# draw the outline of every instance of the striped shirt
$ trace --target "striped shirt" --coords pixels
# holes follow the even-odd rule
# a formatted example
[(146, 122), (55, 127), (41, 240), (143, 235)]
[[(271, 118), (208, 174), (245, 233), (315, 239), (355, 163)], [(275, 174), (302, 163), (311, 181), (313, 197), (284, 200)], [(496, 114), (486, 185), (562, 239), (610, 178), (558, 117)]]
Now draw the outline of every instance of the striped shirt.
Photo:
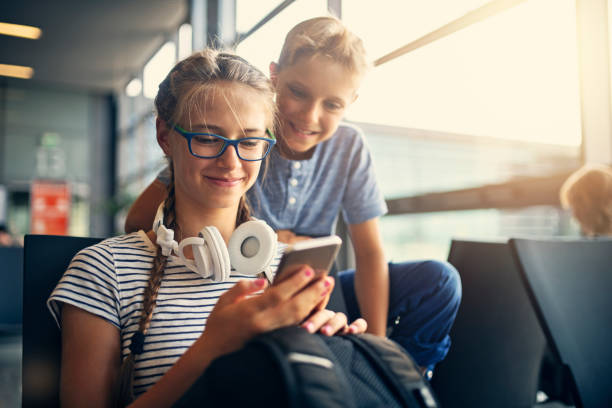
[[(128, 355), (131, 337), (137, 329), (142, 307), (143, 295), (156, 252), (156, 247), (142, 230), (134, 233), (111, 238), (80, 251), (72, 260), (68, 268), (49, 298), (48, 307), (59, 326), (61, 321), (61, 303), (67, 303), (100, 317), (119, 329), (122, 347), (122, 359)], [(135, 358), (134, 385), (134, 395), (140, 395), (157, 382), (202, 333), (208, 317), (219, 297), (241, 279), (254, 279), (254, 276), (232, 275), (227, 282), (216, 283), (204, 278), (188, 269), (178, 258), (169, 257), (150, 325), (145, 337), (144, 352)], [(271, 265), (273, 272), (277, 267), (284, 245), (279, 244), (277, 254)]]

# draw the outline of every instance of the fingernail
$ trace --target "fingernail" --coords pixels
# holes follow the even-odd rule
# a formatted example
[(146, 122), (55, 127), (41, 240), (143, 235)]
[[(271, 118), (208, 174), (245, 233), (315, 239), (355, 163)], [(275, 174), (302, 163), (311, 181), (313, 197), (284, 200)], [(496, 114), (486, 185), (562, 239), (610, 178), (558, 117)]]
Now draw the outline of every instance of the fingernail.
[(327, 278), (325, 278), (324, 285), (325, 287), (329, 287), (331, 286), (331, 282), (329, 277)]
[(327, 324), (320, 330), (325, 334), (330, 334), (332, 330), (331, 326), (328, 324)]
[(349, 328), (349, 333), (356, 333), (357, 329), (356, 326), (352, 325), (350, 325)]
[(308, 322), (302, 326), (310, 333), (313, 333), (314, 329), (314, 324), (311, 322)]
[(263, 287), (265, 284), (265, 279), (263, 278), (258, 278), (253, 281), (253, 285), (254, 287), (259, 288)]
[(306, 268), (305, 272), (304, 272), (306, 276), (307, 277), (311, 277), (313, 274), (313, 270), (310, 268)]

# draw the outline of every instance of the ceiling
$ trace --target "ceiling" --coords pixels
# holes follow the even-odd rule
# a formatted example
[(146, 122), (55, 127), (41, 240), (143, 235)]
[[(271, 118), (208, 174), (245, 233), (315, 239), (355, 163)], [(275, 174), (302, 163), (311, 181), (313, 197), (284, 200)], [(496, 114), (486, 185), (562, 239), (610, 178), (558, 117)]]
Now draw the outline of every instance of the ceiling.
[(31, 66), (35, 72), (32, 80), (103, 92), (121, 89), (136, 74), (164, 41), (165, 35), (172, 35), (187, 16), (187, 0), (2, 0), (0, 4), (0, 21), (4, 22), (36, 26), (42, 29), (42, 36), (38, 41), (0, 35), (0, 64), (9, 64)]

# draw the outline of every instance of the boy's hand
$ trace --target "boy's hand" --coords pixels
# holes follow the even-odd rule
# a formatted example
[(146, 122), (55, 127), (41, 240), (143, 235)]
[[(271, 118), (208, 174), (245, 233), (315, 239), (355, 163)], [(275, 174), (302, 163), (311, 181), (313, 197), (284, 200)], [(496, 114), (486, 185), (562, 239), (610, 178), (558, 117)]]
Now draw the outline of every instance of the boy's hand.
[(347, 317), (344, 313), (324, 309), (318, 311), (309, 317), (301, 326), (311, 333), (314, 333), (318, 331), (325, 335), (332, 336), (330, 335), (355, 334), (364, 333), (367, 328), (367, 323), (364, 319), (360, 318), (349, 325), (346, 323), (348, 322)]
[(279, 241), (284, 243), (291, 244), (297, 242), (307, 240), (312, 238), (308, 236), (304, 236), (296, 235), (293, 231), (289, 230), (277, 230), (276, 233), (277, 233), (277, 237)]

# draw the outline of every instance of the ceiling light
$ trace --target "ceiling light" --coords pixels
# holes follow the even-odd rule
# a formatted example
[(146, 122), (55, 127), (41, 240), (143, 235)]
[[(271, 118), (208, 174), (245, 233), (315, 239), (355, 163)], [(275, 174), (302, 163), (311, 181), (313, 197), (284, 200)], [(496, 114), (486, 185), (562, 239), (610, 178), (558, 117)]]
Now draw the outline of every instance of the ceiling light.
[(42, 33), (41, 29), (31, 26), (22, 25), (7, 23), (0, 22), (0, 34), (11, 36), (20, 37), (30, 39), (39, 39)]
[(126, 93), (128, 97), (135, 97), (139, 95), (141, 93), (142, 89), (142, 81), (138, 78), (134, 78), (126, 85), (125, 92)]
[(30, 67), (14, 65), (4, 64), (0, 64), (0, 76), (15, 77), (15, 78), (30, 79), (34, 73), (34, 69)]
[(193, 50), (192, 39), (192, 26), (187, 23), (180, 26), (178, 32), (178, 59), (181, 60), (187, 57), (192, 54)]
[(157, 93), (160, 84), (174, 65), (176, 61), (176, 47), (174, 43), (170, 41), (165, 43), (145, 65), (143, 69), (143, 95), (150, 99), (154, 99)]

